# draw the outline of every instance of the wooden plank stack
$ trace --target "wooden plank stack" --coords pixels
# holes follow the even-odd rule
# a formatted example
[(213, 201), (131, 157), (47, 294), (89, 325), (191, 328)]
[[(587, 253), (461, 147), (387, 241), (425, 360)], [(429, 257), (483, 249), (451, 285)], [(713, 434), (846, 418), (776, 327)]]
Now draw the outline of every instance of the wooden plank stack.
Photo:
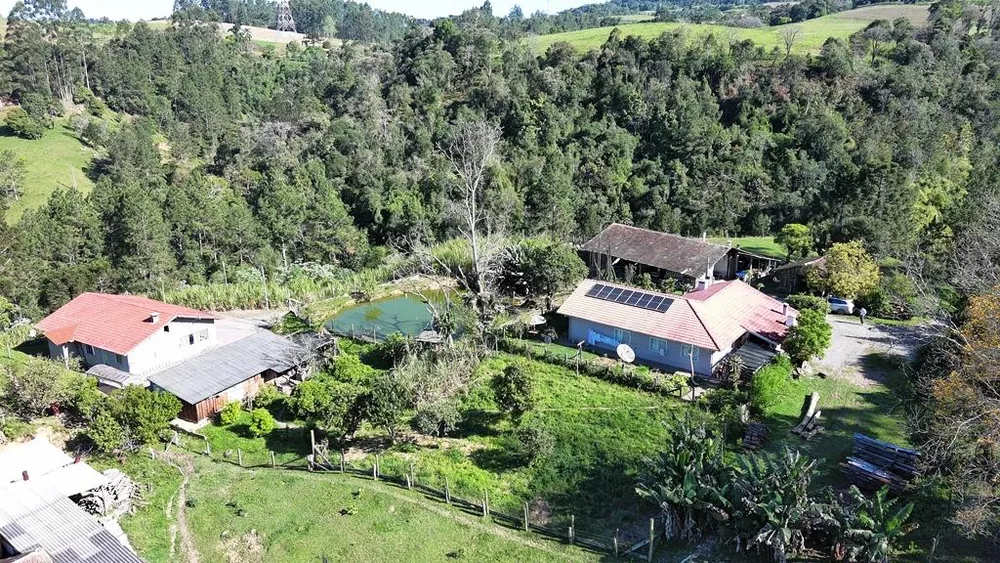
[(78, 503), (84, 510), (100, 518), (110, 518), (116, 520), (123, 515), (132, 513), (136, 504), (141, 503), (141, 494), (138, 485), (122, 472), (116, 469), (109, 469), (103, 473), (109, 478), (107, 483), (84, 494), (80, 499)]
[(905, 490), (912, 479), (919, 475), (918, 462), (919, 452), (857, 433), (854, 436), (855, 443), (853, 453), (840, 467), (848, 479), (860, 488), (874, 490), (887, 484), (893, 493), (899, 493)]
[(769, 430), (767, 426), (759, 422), (753, 422), (747, 425), (743, 441), (743, 446), (744, 450), (753, 451), (759, 449), (762, 445), (768, 434)]

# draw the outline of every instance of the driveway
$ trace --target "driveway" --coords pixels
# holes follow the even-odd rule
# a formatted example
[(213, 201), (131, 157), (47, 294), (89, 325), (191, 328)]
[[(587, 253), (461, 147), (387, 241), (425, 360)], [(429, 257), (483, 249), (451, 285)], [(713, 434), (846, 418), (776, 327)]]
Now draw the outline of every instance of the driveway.
[(861, 325), (857, 317), (838, 315), (828, 315), (827, 320), (833, 329), (831, 345), (823, 358), (812, 362), (813, 372), (822, 372), (831, 376), (852, 379), (857, 385), (870, 385), (874, 382), (883, 382), (887, 369), (893, 369), (898, 361), (906, 361), (914, 359), (920, 346), (931, 338), (936, 332), (936, 327), (932, 325), (905, 327), (892, 327), (868, 323)]

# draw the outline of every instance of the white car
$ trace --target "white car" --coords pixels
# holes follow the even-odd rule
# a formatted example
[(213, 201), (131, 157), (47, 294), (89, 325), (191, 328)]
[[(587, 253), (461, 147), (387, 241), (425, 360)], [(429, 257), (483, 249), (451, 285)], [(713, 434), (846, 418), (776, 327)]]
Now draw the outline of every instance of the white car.
[(854, 304), (852, 300), (836, 297), (829, 297), (827, 301), (830, 307), (831, 312), (835, 314), (843, 314), (852, 315), (854, 312)]

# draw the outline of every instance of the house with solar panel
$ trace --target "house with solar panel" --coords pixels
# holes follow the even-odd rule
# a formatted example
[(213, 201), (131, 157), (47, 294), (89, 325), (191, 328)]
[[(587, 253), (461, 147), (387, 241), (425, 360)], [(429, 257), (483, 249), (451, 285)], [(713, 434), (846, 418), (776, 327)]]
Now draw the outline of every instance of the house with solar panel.
[(227, 402), (251, 399), (263, 384), (295, 372), (306, 361), (308, 354), (304, 349), (289, 340), (247, 322), (221, 318), (215, 314), (165, 303), (139, 296), (83, 293), (35, 325), (46, 337), (50, 356), (63, 362), (75, 357), (105, 391), (130, 385), (147, 386), (176, 395), (184, 405), (180, 418), (197, 423), (219, 412)]
[(739, 280), (713, 282), (710, 278), (701, 278), (696, 290), (683, 295), (664, 294), (591, 279), (584, 280), (557, 310), (568, 319), (568, 337), (574, 343), (613, 355), (619, 344), (627, 344), (634, 350), (637, 362), (667, 371), (679, 371), (705, 377), (715, 376), (729, 355), (739, 355), (743, 360), (745, 369), (752, 373), (770, 361), (777, 353), (790, 327), (794, 325), (797, 312), (786, 304), (770, 297)]

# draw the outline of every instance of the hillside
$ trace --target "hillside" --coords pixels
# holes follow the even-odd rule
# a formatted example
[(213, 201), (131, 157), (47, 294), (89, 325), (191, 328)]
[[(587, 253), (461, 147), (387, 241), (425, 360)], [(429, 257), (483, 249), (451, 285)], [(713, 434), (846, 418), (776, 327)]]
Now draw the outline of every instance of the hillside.
[(27, 140), (6, 134), (6, 129), (0, 129), (0, 151), (11, 150), (19, 156), (25, 158), (27, 167), (21, 198), (12, 204), (7, 213), (8, 222), (17, 221), (26, 209), (36, 208), (44, 204), (52, 192), (59, 188), (66, 188), (76, 185), (78, 189), (86, 193), (92, 189), (93, 183), (86, 173), (94, 156), (94, 151), (82, 144), (67, 126), (65, 120), (58, 120), (53, 128), (47, 131), (40, 140)]
[(749, 39), (766, 48), (784, 47), (782, 35), (787, 27), (798, 29), (800, 33), (793, 47), (793, 52), (801, 54), (818, 52), (827, 38), (834, 37), (844, 39), (866, 27), (871, 22), (881, 19), (892, 20), (903, 17), (918, 25), (926, 22), (928, 11), (927, 5), (878, 5), (859, 8), (785, 26), (753, 28), (739, 28), (710, 24), (692, 24), (669, 22), (634, 23), (611, 27), (605, 27), (538, 36), (528, 39), (534, 53), (542, 53), (556, 42), (567, 42), (580, 52), (596, 48), (604, 43), (613, 29), (617, 28), (625, 35), (633, 35), (651, 39), (671, 30), (682, 29), (696, 35), (714, 34), (720, 37), (741, 40)]

